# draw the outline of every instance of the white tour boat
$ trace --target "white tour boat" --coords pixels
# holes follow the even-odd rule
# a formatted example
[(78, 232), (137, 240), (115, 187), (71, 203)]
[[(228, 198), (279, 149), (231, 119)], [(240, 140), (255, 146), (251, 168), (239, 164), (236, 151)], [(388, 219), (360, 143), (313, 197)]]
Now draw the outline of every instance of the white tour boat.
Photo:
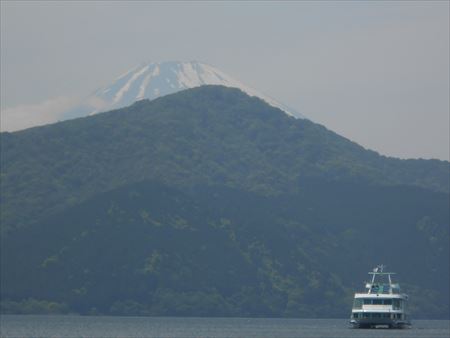
[(379, 265), (373, 271), (368, 273), (372, 276), (371, 282), (366, 282), (366, 292), (362, 293), (355, 293), (354, 300), (350, 322), (354, 328), (374, 328), (378, 327), (399, 328), (405, 328), (411, 325), (406, 311), (408, 296), (400, 292), (400, 288), (398, 283), (393, 283), (391, 277), (396, 273), (388, 272), (383, 272), (385, 266)]

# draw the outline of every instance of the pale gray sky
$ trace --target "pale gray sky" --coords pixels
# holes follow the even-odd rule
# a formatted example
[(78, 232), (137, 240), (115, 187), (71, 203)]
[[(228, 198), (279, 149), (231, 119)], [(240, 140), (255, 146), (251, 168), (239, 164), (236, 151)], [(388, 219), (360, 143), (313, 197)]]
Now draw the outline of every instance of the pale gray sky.
[(109, 83), (124, 71), (144, 61), (197, 60), (211, 64), (244, 83), (299, 111), (311, 119), (364, 146), (386, 155), (404, 158), (432, 158), (449, 159), (449, 1), (387, 1), (365, 2), (348, 1), (292, 2), (130, 2), (40, 1), (22, 2), (1, 0), (1, 108), (20, 115), (29, 108), (38, 119), (40, 113), (52, 114), (77, 98), (86, 96), (99, 87)]

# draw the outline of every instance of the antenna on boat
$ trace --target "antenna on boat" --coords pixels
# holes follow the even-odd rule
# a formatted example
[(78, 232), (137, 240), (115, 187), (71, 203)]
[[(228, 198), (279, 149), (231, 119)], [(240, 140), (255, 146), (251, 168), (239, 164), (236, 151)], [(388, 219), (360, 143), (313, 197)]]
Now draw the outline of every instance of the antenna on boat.
[(375, 280), (376, 275), (383, 272), (383, 270), (386, 266), (382, 264), (380, 265), (379, 265), (374, 268), (372, 273), (368, 273), (371, 274), (372, 274), (372, 280), (371, 284), (373, 284)]
[[(391, 273), (387, 273), (389, 282), (389, 285), (393, 284), (392, 283), (391, 277)], [(386, 269), (386, 265), (380, 264), (382, 265), (379, 265), (380, 270), (381, 270), (380, 272), (382, 273), (384, 269), (385, 267)]]
[(378, 271), (378, 267), (377, 267), (373, 269), (372, 279), (371, 284), (372, 286), (374, 283), (376, 274)]

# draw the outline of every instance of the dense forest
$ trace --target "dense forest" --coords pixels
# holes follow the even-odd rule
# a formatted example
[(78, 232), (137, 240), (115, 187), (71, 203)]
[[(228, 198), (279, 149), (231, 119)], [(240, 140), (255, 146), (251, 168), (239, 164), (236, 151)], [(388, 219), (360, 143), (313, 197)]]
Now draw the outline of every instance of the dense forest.
[(3, 313), (62, 313), (144, 315), (302, 317), (346, 317), (350, 313), (352, 293), (361, 288), (369, 270), (381, 262), (396, 271), (404, 290), (410, 294), (412, 315), (423, 318), (445, 318), (449, 316), (449, 162), (433, 160), (403, 160), (381, 156), (305, 119), (295, 119), (257, 99), (234, 89), (217, 86), (204, 86), (150, 101), (143, 100), (123, 109), (18, 132), (1, 134), (1, 304)]

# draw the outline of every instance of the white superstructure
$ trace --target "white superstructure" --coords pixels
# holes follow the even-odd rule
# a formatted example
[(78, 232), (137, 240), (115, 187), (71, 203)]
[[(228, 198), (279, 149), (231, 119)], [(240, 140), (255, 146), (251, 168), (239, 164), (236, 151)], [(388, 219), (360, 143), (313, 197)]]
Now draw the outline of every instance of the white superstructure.
[(354, 300), (350, 322), (355, 328), (371, 328), (381, 326), (392, 328), (403, 328), (409, 326), (410, 322), (407, 313), (407, 306), (408, 296), (400, 292), (400, 287), (398, 283), (393, 283), (391, 276), (396, 273), (390, 272), (383, 272), (385, 266), (380, 265), (368, 274), (372, 275), (371, 281), (366, 283), (366, 292), (362, 293), (355, 293)]

